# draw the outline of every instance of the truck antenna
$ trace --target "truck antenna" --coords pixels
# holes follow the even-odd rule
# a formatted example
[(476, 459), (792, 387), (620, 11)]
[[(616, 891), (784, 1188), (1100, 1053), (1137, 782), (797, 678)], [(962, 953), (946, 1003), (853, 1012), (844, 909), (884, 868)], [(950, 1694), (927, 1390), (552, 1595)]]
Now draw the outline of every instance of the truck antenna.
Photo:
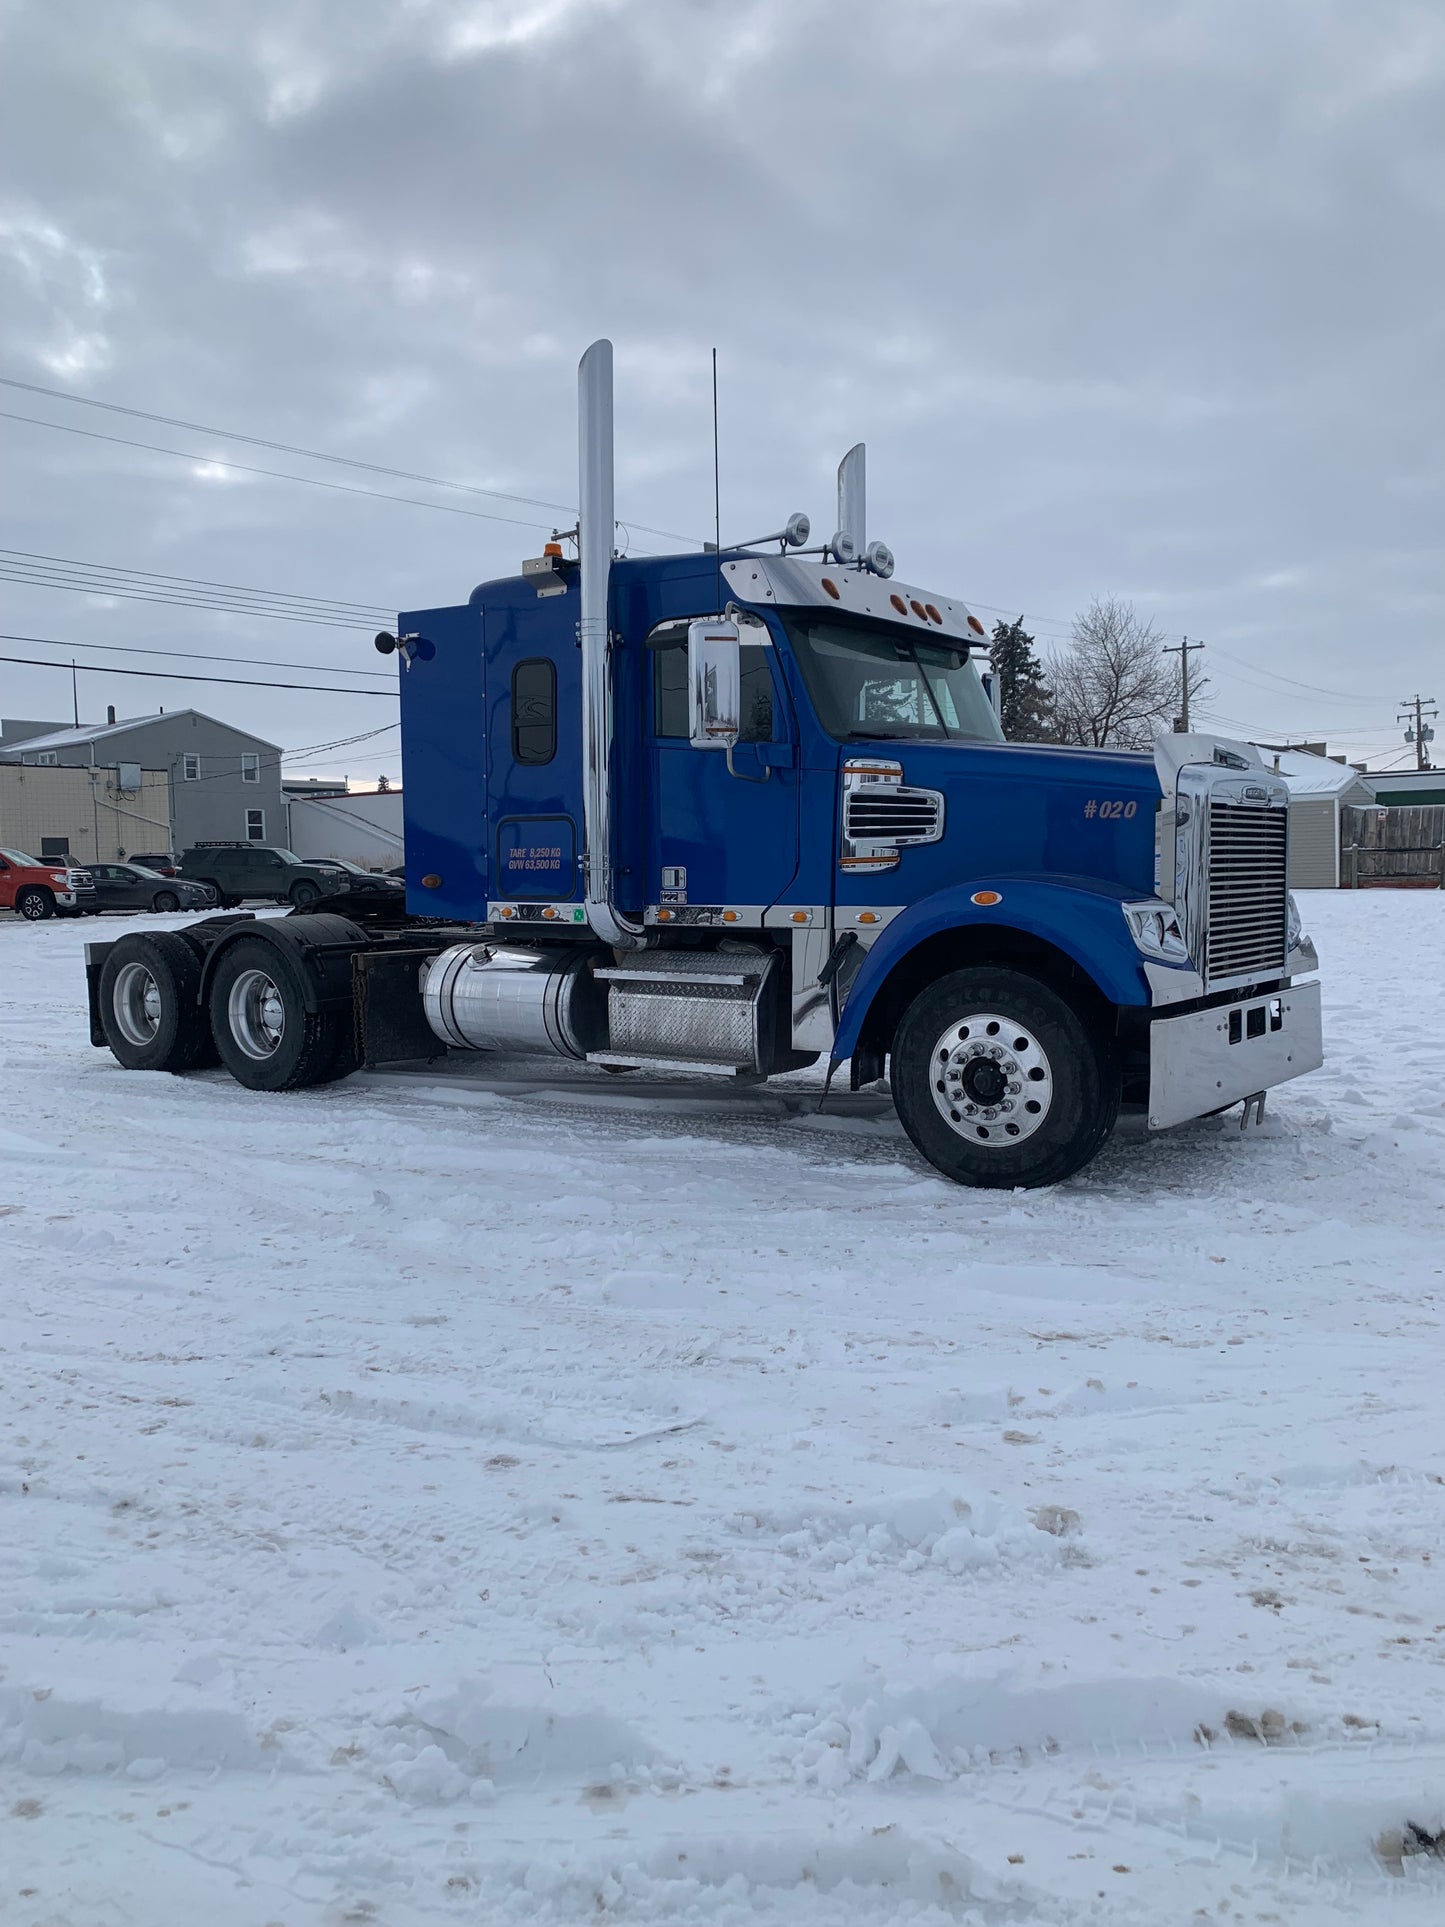
[(712, 350), (712, 411), (715, 525), (715, 551), (720, 553), (720, 487), (718, 407), (717, 352), (715, 345)]

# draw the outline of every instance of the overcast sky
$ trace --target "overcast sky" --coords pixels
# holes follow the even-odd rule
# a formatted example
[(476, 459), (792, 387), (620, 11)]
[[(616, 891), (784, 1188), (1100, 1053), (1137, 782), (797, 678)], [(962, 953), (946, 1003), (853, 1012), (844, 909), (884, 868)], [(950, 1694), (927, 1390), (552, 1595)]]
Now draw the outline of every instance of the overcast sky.
[[(1314, 736), (1373, 762), (1404, 756), (1395, 709), (1417, 687), (1445, 702), (1445, 353), (1445, 8), (1383, 0), (293, 0), (0, 0), (0, 375), (80, 396), (559, 504), (575, 501), (575, 361), (599, 333), (617, 344), (619, 504), (639, 546), (670, 546), (635, 525), (711, 536), (710, 347), (720, 356), (723, 538), (761, 534), (800, 507), (831, 531), (835, 463), (854, 439), (869, 444), (869, 533), (891, 542), (901, 575), (993, 611), (1026, 612), (1046, 643), (1096, 594), (1129, 597), (1167, 631), (1206, 639), (1207, 716), (1232, 730)], [(341, 468), (6, 387), (0, 409), (185, 452), (186, 460), (5, 419), (3, 500), (6, 549), (391, 607), (462, 601), (477, 580), (514, 571), (561, 514)], [(377, 670), (367, 631), (296, 625), (5, 583), (4, 630), (76, 645), (143, 645)], [(296, 748), (379, 728), (391, 701), (83, 674), (82, 716), (196, 705)], [(0, 663), (0, 712), (69, 719), (70, 674)], [(295, 768), (398, 774), (396, 733)], [(421, 507), (215, 467), (226, 459), (432, 503)], [(68, 658), (68, 651), (6, 641), (0, 652)]]

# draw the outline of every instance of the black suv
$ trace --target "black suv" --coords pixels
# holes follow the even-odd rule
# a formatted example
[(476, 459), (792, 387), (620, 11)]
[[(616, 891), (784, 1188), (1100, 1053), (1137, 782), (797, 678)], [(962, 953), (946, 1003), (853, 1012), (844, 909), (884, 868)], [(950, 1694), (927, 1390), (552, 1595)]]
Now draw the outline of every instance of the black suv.
[(343, 887), (343, 878), (336, 869), (304, 862), (288, 849), (247, 842), (206, 842), (185, 850), (180, 857), (180, 874), (186, 879), (211, 886), (221, 908), (233, 907), (246, 899), (267, 899), (304, 908)]

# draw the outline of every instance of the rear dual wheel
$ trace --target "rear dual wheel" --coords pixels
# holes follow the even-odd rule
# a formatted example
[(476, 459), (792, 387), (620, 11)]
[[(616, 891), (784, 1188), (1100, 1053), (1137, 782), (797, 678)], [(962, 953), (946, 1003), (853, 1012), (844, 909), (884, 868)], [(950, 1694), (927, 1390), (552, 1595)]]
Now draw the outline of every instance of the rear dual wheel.
[(102, 966), (98, 995), (101, 1023), (111, 1052), (126, 1069), (178, 1072), (214, 1065), (218, 1060), (204, 1009), (200, 1005), (201, 964), (195, 953), (181, 937), (167, 932), (125, 936), (110, 948)]
[(298, 967), (284, 951), (262, 939), (244, 939), (224, 951), (213, 976), (209, 996), (210, 1025), (221, 1061), (239, 1083), (254, 1090), (283, 1091), (312, 1087), (337, 1080), (357, 1068), (352, 1018), (349, 1009), (308, 1010), (305, 989)]
[(1020, 970), (980, 965), (953, 972), (923, 990), (905, 1012), (891, 1051), (891, 1082), (898, 1115), (915, 1146), (942, 1174), (961, 1184), (983, 1188), (1031, 1188), (1061, 1182), (1089, 1163), (1113, 1129), (1119, 1102), (1119, 1073), (1112, 1049), (1098, 1028), (1051, 986)]

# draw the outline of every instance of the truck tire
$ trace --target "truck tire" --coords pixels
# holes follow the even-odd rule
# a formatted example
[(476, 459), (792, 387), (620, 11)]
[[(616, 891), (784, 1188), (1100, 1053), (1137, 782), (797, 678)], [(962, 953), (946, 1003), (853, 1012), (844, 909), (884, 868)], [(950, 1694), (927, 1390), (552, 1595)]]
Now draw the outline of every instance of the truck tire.
[(222, 954), (212, 979), (209, 1000), (211, 1027), (222, 1063), (237, 1081), (250, 1089), (268, 1091), (298, 1090), (333, 1081), (355, 1067), (349, 1047), (351, 1015), (343, 1010), (307, 1011), (299, 969), (285, 952), (266, 940), (250, 938), (237, 942)]
[(32, 886), (21, 890), (16, 897), (15, 908), (19, 915), (30, 921), (40, 921), (55, 915), (56, 907), (53, 894), (42, 887)]
[(1059, 1183), (1086, 1165), (1108, 1137), (1117, 1116), (1120, 1085), (1112, 1048), (1094, 1024), (1052, 987), (1025, 972), (1007, 967), (974, 966), (951, 973), (925, 988), (905, 1011), (891, 1049), (891, 1084), (897, 1112), (913, 1144), (936, 1169), (955, 1182), (981, 1188), (1031, 1188)]
[(305, 910), (320, 900), (321, 890), (313, 883), (303, 879), (295, 884), (289, 894), (290, 901), (297, 910)]
[(166, 932), (124, 936), (109, 949), (100, 972), (98, 999), (102, 1028), (113, 1055), (127, 1069), (181, 1073), (216, 1061), (206, 1014), (199, 1002), (201, 964), (181, 937)]

